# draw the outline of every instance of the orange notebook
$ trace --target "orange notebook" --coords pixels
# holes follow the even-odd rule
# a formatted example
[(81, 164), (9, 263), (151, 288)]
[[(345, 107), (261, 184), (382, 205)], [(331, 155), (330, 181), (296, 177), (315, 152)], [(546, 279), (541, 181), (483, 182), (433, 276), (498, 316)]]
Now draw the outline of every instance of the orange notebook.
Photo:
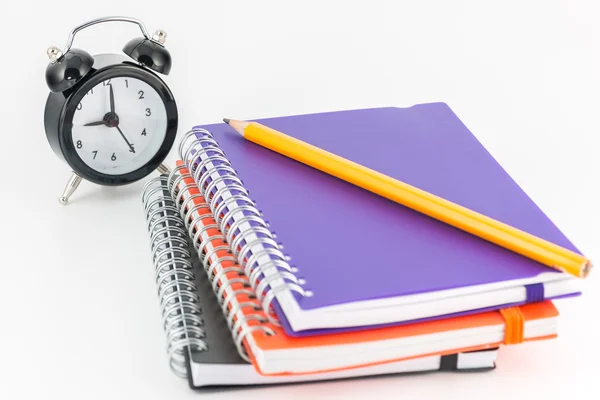
[[(219, 300), (234, 340), (241, 356), (252, 363), (261, 375), (304, 374), (333, 371), (391, 362), (432, 355), (442, 355), (465, 351), (479, 350), (526, 341), (556, 337), (558, 312), (550, 300), (497, 311), (419, 323), (318, 336), (288, 337), (272, 313), (267, 315), (260, 306), (277, 287), (277, 283), (251, 270), (252, 255), (238, 255), (240, 247), (232, 233), (234, 229), (223, 232), (219, 230), (217, 221), (224, 215), (213, 216), (197, 186), (182, 162), (177, 162), (178, 167), (169, 175), (169, 188), (184, 222), (187, 232), (192, 239), (203, 266), (212, 284), (213, 291)], [(271, 288), (268, 292), (264, 289), (268, 282)], [(237, 262), (238, 257), (244, 261), (241, 266)], [(219, 204), (213, 204), (216, 210)]]

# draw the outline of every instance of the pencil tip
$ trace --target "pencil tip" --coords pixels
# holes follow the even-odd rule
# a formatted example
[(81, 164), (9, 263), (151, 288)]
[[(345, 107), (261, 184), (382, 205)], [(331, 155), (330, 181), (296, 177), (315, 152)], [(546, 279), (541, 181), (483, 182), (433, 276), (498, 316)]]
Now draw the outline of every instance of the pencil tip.
[(226, 123), (237, 132), (241, 134), (242, 136), (244, 135), (244, 131), (248, 123), (244, 121), (234, 120), (236, 119), (229, 119), (225, 118), (222, 120)]

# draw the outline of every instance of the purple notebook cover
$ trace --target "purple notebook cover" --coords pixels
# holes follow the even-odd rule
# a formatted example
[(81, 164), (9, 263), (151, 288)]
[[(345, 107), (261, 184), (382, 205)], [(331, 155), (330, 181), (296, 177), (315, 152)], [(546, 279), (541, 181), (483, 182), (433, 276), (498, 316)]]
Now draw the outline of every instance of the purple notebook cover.
[[(531, 277), (543, 272), (556, 272), (543, 265), (393, 202), (247, 141), (225, 124), (201, 125), (212, 133), (270, 224), (298, 271), (297, 276), (306, 280), (305, 288), (315, 293), (312, 297), (295, 296), (301, 309), (310, 309), (349, 302), (406, 295)], [(391, 107), (333, 112), (255, 120), (275, 129), (398, 179), (574, 251), (579, 251), (503, 169), (445, 103), (430, 103), (404, 108)], [(275, 308), (287, 333), (294, 336), (349, 330), (345, 329), (293, 332), (280, 308), (275, 302)]]

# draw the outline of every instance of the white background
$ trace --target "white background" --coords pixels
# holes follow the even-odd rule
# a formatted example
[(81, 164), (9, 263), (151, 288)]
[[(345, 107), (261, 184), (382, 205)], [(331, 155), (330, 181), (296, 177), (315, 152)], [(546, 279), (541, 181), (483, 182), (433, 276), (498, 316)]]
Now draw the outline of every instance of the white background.
[[(201, 395), (192, 391), (168, 369), (140, 199), (141, 183), (115, 189), (83, 183), (66, 208), (56, 201), (71, 171), (53, 154), (44, 136), (43, 111), (48, 92), (44, 79), (47, 46), (64, 47), (70, 29), (86, 20), (107, 15), (127, 15), (142, 19), (150, 32), (164, 27), (173, 60), (172, 74), (166, 79), (179, 102), (181, 134), (194, 124), (217, 122), (223, 117), (251, 118), (389, 105), (403, 106), (432, 101), (445, 101), (550, 217), (587, 255), (600, 264), (599, 210), (600, 170), (598, 166), (600, 123), (600, 9), (597, 0), (490, 1), (226, 1), (122, 1), (79, 2), (54, 0), (42, 2), (4, 2), (0, 7), (2, 46), (0, 99), (2, 191), (0, 322), (0, 399), (38, 398), (91, 399), (280, 398), (449, 398), (472, 399), (541, 398), (600, 399), (600, 364), (598, 271), (584, 282), (585, 295), (556, 303), (561, 312), (560, 335), (557, 340), (502, 348), (496, 371), (482, 374), (434, 374), (267, 388)], [(75, 37), (75, 45), (92, 53), (119, 52), (125, 42), (140, 33), (134, 25), (113, 24), (93, 27)]]

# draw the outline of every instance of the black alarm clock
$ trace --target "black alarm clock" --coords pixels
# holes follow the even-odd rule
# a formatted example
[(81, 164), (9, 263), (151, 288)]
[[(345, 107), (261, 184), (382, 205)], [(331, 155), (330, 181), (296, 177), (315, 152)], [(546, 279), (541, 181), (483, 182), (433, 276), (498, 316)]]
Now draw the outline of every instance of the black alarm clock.
[[(47, 139), (54, 152), (71, 167), (73, 173), (60, 199), (61, 204), (65, 204), (83, 179), (101, 185), (115, 186), (128, 184), (139, 180), (156, 170), (165, 173), (169, 169), (162, 164), (174, 144), (178, 123), (178, 111), (172, 92), (159, 75), (168, 75), (171, 68), (171, 57), (164, 45), (166, 33), (159, 29), (151, 38), (140, 20), (127, 17), (106, 17), (87, 22), (73, 29), (63, 51), (55, 47), (50, 47), (47, 52), (50, 62), (46, 70), (46, 81), (50, 91), (45, 107), (44, 120)], [(122, 54), (101, 54), (92, 56), (85, 51), (71, 47), (76, 33), (92, 25), (113, 21), (126, 22), (138, 24), (144, 37), (134, 38), (125, 44)]]

